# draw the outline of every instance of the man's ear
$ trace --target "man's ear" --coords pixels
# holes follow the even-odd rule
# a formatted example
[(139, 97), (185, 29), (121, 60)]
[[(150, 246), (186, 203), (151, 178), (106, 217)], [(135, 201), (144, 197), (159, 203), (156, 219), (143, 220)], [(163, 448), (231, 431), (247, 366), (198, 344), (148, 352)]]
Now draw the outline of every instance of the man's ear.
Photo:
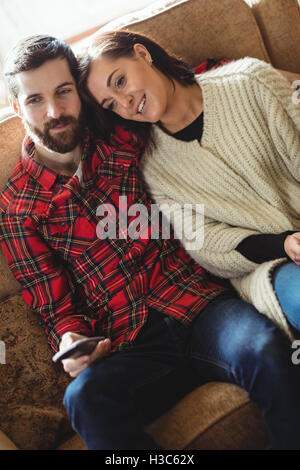
[(147, 61), (148, 63), (152, 63), (152, 59), (151, 55), (148, 50), (144, 45), (137, 43), (135, 44), (134, 44), (133, 48), (136, 57), (141, 57)]
[(9, 102), (15, 113), (21, 118), (22, 118), (22, 116), (19, 104), (18, 104), (17, 100), (10, 95), (8, 98), (9, 100)]

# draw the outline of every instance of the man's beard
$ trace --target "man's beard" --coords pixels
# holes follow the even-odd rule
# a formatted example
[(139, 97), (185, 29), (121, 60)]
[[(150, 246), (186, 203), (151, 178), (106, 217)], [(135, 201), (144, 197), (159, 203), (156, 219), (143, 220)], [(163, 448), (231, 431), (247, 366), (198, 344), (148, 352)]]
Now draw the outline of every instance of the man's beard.
[[(76, 148), (83, 140), (84, 128), (84, 121), (83, 114), (82, 111), (77, 119), (71, 116), (62, 116), (58, 119), (53, 119), (44, 125), (43, 131), (33, 126), (28, 121), (22, 120), (26, 131), (33, 141), (42, 145), (48, 149), (61, 154), (70, 152)], [(59, 125), (69, 125), (66, 130), (59, 132), (54, 136), (50, 134), (50, 130), (58, 126)]]

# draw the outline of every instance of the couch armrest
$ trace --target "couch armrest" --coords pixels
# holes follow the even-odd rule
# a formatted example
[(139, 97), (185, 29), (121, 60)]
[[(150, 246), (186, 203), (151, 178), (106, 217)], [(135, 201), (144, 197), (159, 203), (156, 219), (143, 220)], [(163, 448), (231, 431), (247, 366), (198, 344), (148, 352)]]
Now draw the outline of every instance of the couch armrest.
[(12, 441), (1, 431), (0, 432), (0, 450), (18, 450), (18, 449)]

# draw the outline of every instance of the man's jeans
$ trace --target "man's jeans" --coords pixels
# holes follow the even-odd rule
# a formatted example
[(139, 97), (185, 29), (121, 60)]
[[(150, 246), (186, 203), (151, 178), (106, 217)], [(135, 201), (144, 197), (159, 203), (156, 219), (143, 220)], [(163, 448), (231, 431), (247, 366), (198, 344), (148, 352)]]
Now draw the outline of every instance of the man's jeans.
[(124, 352), (117, 352), (90, 366), (71, 382), (66, 391), (64, 402), (74, 428), (82, 437), (89, 449), (159, 449), (158, 445), (144, 431), (145, 419), (151, 419), (152, 410), (157, 410), (161, 413), (194, 387), (209, 381), (221, 381), (236, 384), (248, 391), (250, 399), (261, 408), (273, 449), (300, 449), (300, 366), (294, 365), (291, 359), (293, 350), (287, 336), (251, 305), (232, 295), (221, 296), (208, 304), (188, 329), (176, 320), (150, 309), (148, 322), (137, 339), (135, 347)]

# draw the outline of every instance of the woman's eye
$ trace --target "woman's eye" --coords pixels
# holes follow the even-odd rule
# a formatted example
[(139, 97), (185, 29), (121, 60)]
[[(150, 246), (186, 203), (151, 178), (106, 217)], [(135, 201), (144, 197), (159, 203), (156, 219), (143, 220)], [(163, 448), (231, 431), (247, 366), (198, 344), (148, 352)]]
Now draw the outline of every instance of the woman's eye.
[(116, 87), (119, 88), (122, 86), (123, 86), (123, 85), (125, 81), (125, 78), (126, 77), (122, 76), (118, 78), (116, 82)]

